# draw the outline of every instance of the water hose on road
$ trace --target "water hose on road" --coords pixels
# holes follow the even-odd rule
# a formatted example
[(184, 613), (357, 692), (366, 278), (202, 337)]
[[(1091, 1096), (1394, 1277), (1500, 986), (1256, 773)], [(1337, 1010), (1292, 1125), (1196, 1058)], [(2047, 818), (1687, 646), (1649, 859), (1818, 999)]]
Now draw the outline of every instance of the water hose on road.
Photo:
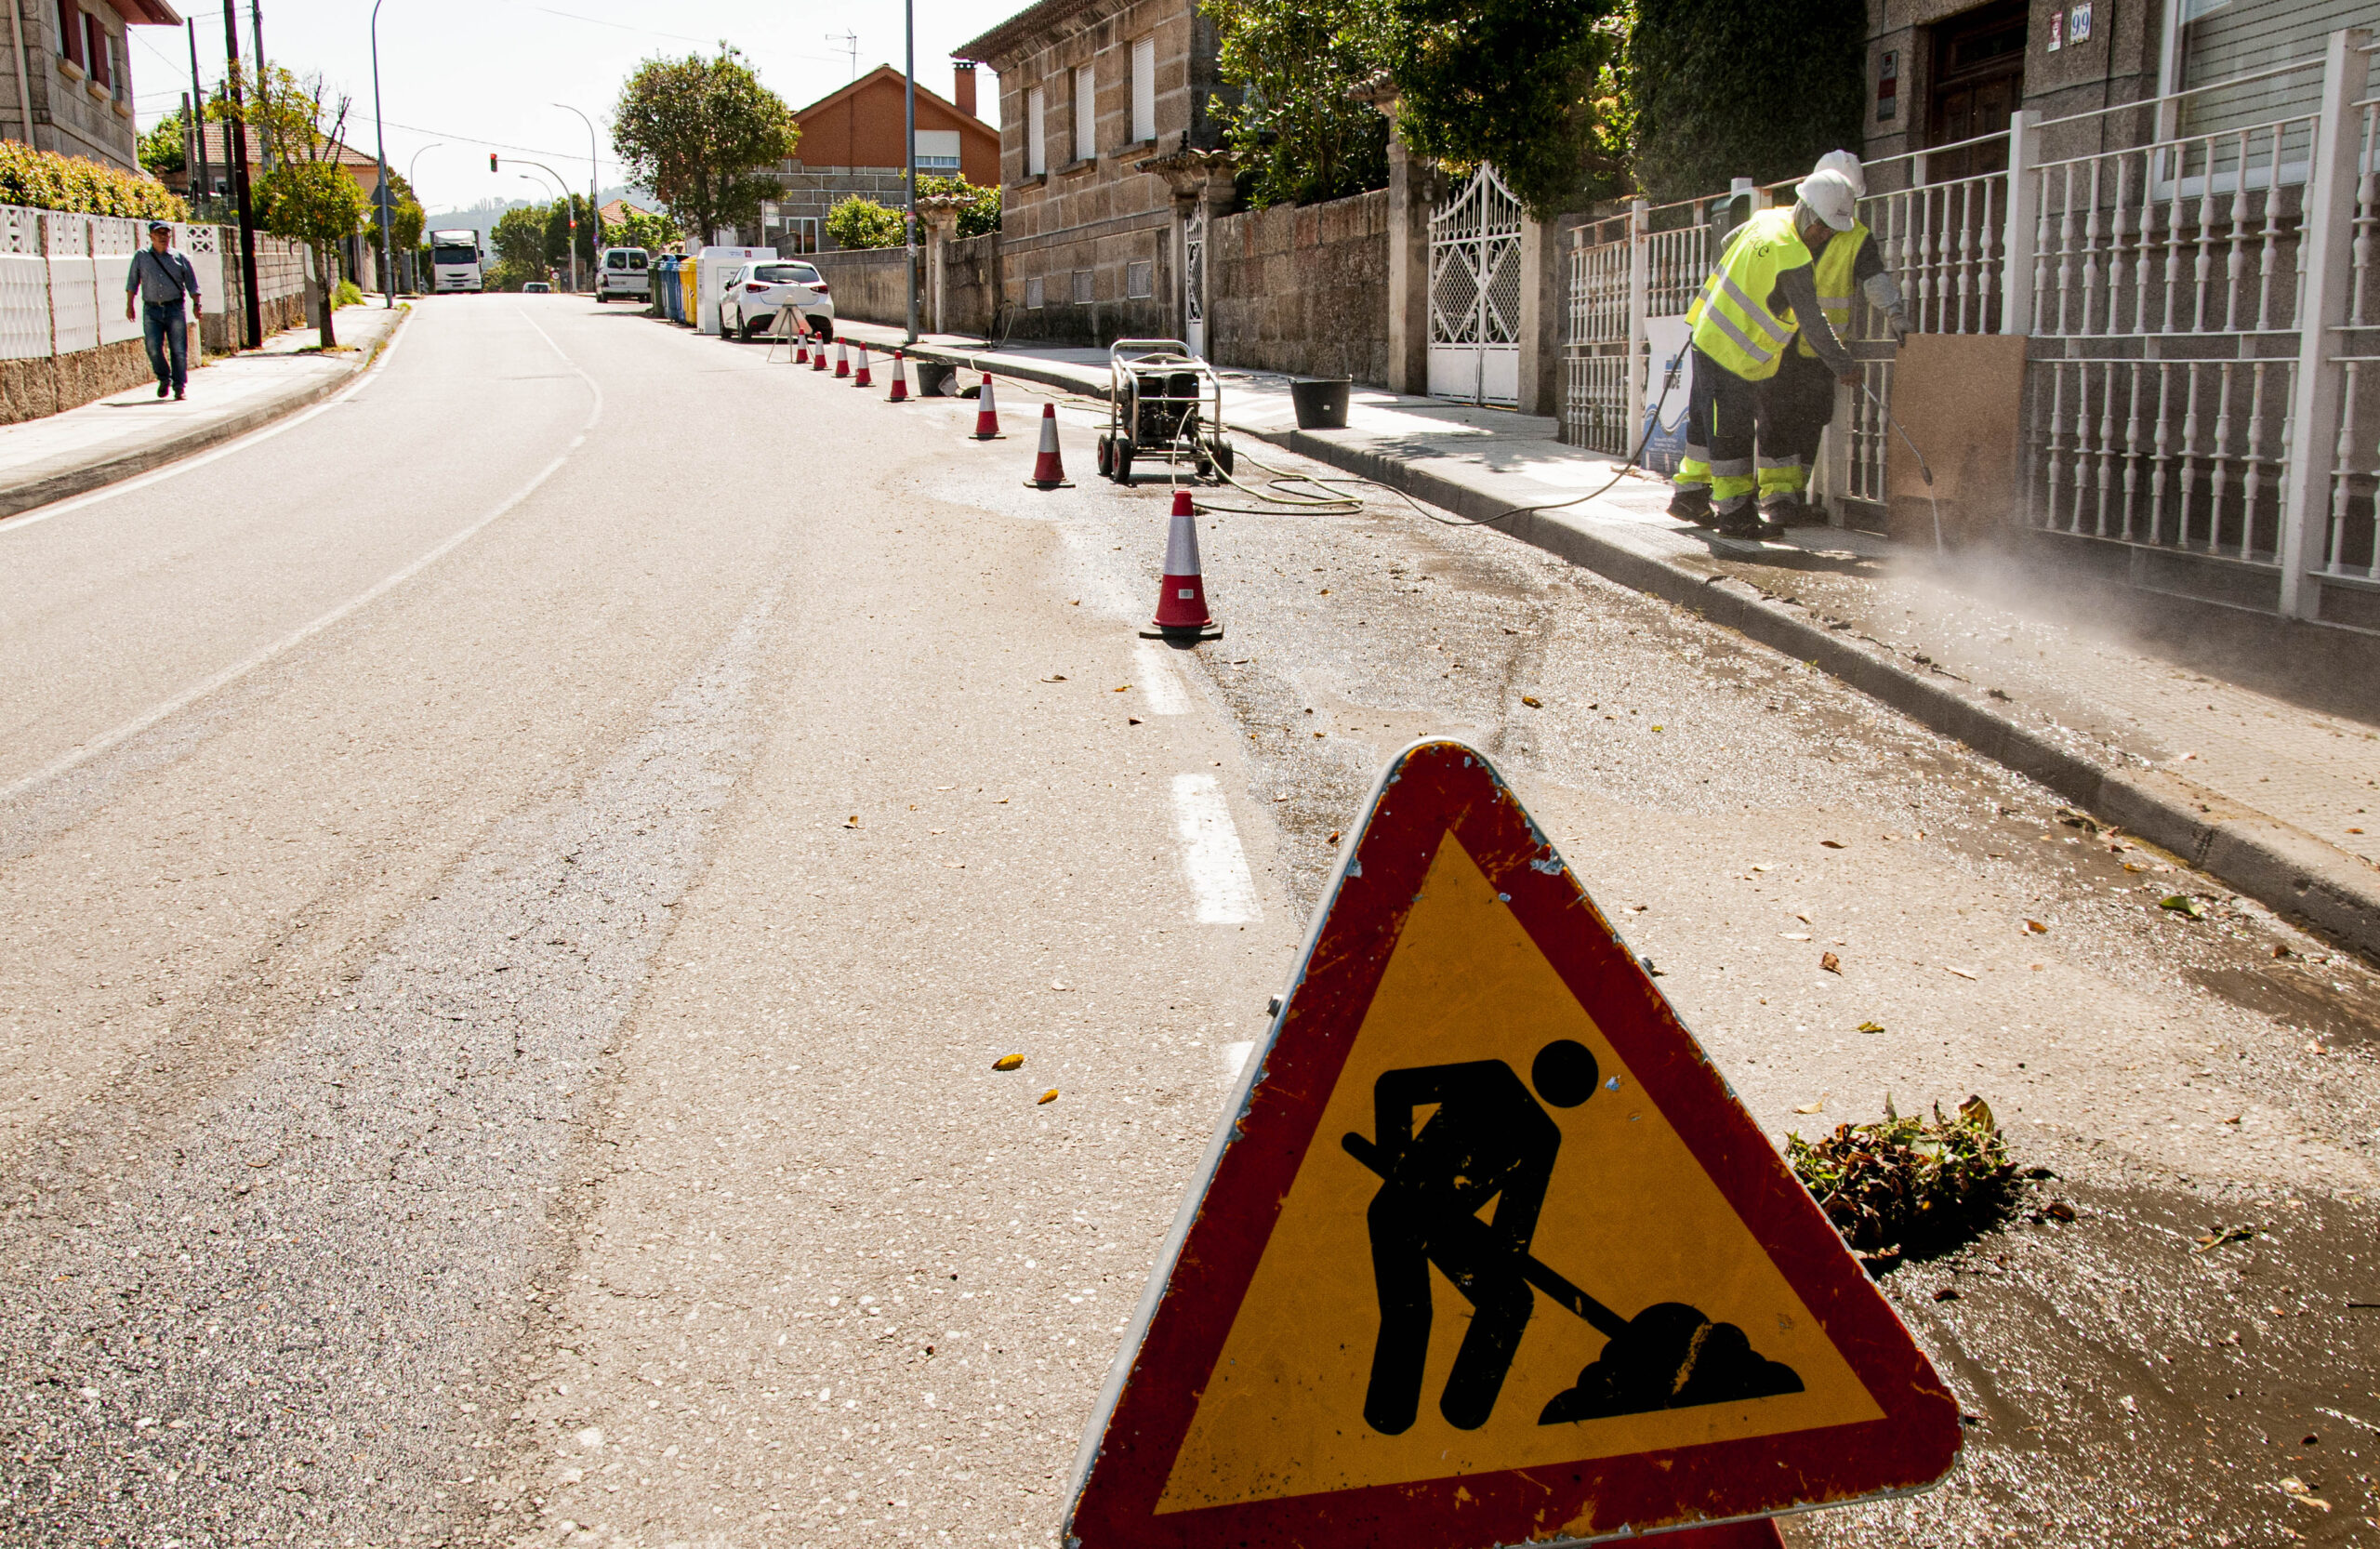
[(1860, 384), (1862, 391), (1886, 423), (1896, 432), (1916, 459), (1932, 512), (1935, 546), (1937, 555), (1945, 551), (1938, 509), (1938, 500), (1934, 492), (1934, 478), (1926, 459), (1901, 425), (1895, 419), (1883, 401), (1863, 379)]

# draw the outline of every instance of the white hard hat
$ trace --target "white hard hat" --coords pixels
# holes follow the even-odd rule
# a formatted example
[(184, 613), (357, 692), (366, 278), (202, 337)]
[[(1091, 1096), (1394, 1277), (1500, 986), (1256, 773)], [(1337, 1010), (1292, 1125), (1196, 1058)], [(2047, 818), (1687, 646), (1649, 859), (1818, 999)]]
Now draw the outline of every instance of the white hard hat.
[(1840, 173), (1851, 183), (1856, 193), (1864, 198), (1866, 193), (1863, 165), (1858, 156), (1845, 150), (1835, 150), (1821, 156), (1814, 165), (1814, 172), (1834, 171)]
[(1797, 192), (1798, 200), (1834, 232), (1847, 231), (1855, 222), (1858, 194), (1851, 181), (1841, 172), (1830, 169), (1815, 172), (1802, 181)]

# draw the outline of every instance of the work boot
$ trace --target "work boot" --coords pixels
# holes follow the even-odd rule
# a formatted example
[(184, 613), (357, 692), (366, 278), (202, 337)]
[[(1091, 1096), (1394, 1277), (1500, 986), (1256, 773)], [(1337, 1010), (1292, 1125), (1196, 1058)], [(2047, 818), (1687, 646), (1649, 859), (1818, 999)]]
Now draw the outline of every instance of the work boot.
[(1707, 528), (1714, 523), (1710, 489), (1703, 485), (1676, 485), (1667, 508), (1667, 515)]
[(1715, 525), (1722, 536), (1756, 541), (1775, 535), (1777, 530), (1764, 525), (1754, 503), (1747, 499), (1730, 510), (1718, 513)]
[(1760, 519), (1765, 524), (1780, 529), (1809, 523), (1812, 520), (1810, 510), (1798, 491), (1781, 491), (1762, 497), (1760, 504)]

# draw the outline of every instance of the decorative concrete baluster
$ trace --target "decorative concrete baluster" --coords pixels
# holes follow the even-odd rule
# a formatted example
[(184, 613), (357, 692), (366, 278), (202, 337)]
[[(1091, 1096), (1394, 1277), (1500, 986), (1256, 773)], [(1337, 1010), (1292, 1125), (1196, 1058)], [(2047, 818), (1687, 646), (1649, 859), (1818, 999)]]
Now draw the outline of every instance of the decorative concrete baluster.
[(2280, 234), (2281, 172), (2281, 155), (2284, 135), (2277, 129), (2272, 136), (2271, 152), (2264, 192), (2264, 219), (2258, 284), (2258, 296), (2254, 327), (2260, 331), (2278, 325), (2271, 313), (2271, 299), (2274, 278), (2279, 269), (2277, 247)]
[(2119, 454), (2114, 413), (2118, 368), (2114, 362), (2102, 366), (2102, 399), (2099, 430), (2099, 462), (2097, 472), (2096, 536), (2103, 537), (2109, 536), (2109, 504), (2115, 488), (2115, 468)]
[(2047, 504), (2043, 523), (2051, 529), (2064, 531), (2057, 519), (2062, 444), (2064, 388), (2069, 363), (2053, 360), (2051, 365), (2052, 403), (2047, 419), (2048, 430), (2045, 488)]
[(2169, 410), (2171, 366), (2162, 361), (2156, 363), (2157, 398), (2155, 412), (2155, 453), (2151, 467), (2151, 495), (2149, 542), (2155, 544), (2162, 542), (2167, 471), (2171, 465), (2170, 445), (2172, 425)]
[(2268, 363), (2259, 360), (2251, 365), (2252, 383), (2245, 451), (2245, 466), (2242, 483), (2243, 511), (2241, 539), (2241, 556), (2246, 559), (2256, 553), (2254, 540), (2262, 486), (2261, 451), (2265, 391)]
[(2215, 149), (2215, 137), (2206, 137), (2202, 141), (2205, 157), (2205, 173), (2198, 201), (2198, 239), (2195, 261), (2195, 297), (2193, 332), (2207, 332), (2207, 304), (2213, 271)]
[[(1973, 286), (1969, 262), (1971, 199), (1976, 185), (1972, 179), (1958, 184), (1955, 198), (1958, 215), (1950, 222), (1952, 252), (1949, 280), (1955, 296), (1954, 310), (1949, 332), (1961, 333), (1971, 331), (1969, 307)], [(1946, 195), (1946, 217), (1951, 197)]]
[(2124, 442), (2125, 451), (2122, 476), (2122, 538), (2132, 541), (2135, 531), (2137, 508), (2137, 470), (2142, 457), (2140, 408), (2144, 373), (2141, 363), (2134, 363), (2129, 369), (2128, 410)]
[(1912, 213), (1914, 221), (1913, 236), (1919, 253), (1920, 317), (1928, 321), (1921, 325), (1923, 331), (1940, 332), (1936, 262), (1938, 250), (1934, 218), (1934, 191), (1928, 189), (1918, 192)]
[(2093, 328), (2094, 300), (2099, 279), (2098, 246), (2100, 235), (2099, 203), (2102, 160), (2095, 157), (2091, 163), (2089, 202), (2085, 214), (2082, 258), (2082, 284), (2081, 333), (2087, 334), (2108, 331)]
[(2177, 302), (2182, 294), (2182, 254), (2185, 247), (2182, 191), (2185, 180), (2181, 176), (2184, 161), (2184, 148), (2178, 142), (2170, 149), (2175, 166), (2164, 239), (2166, 257), (2163, 278), (2165, 286), (2162, 332), (2169, 334), (2176, 332)]
[(2108, 277), (2108, 307), (2105, 333), (2117, 336), (2127, 331), (2122, 326), (2122, 306), (2125, 296), (2123, 273), (2126, 252), (2124, 222), (2130, 211), (2131, 152), (2116, 155), (2116, 191), (2110, 209), (2109, 260)]
[[(1983, 218), (1977, 236), (1978, 263), (1977, 299), (1975, 331), (1978, 333), (1995, 332), (1994, 324), (2000, 315), (2001, 306), (1995, 292), (2005, 287), (1999, 253), (2006, 213), (1993, 211), (1994, 191), (2002, 186), (1997, 180), (1982, 183)], [(1999, 201), (2004, 205), (2005, 193), (2002, 193)]]
[(2135, 223), (2135, 300), (2133, 333), (2145, 335), (2152, 331), (2152, 291), (2157, 280), (2154, 248), (2158, 242), (2157, 230), (2158, 208), (2155, 191), (2155, 150), (2146, 150), (2141, 152), (2140, 202)]
[(2069, 298), (2073, 288), (2075, 260), (2074, 165), (2070, 162), (2063, 165), (2059, 204), (2058, 334), (2065, 335), (2072, 332), (2069, 323)]
[(2193, 459), (2197, 454), (2198, 416), (2197, 391), (2199, 374), (2192, 363), (2178, 363), (2184, 381), (2186, 396), (2177, 473), (2176, 546), (2188, 549), (2191, 541), (2191, 510), (2195, 490), (2195, 468)]
[[(2074, 426), (2073, 494), (2073, 530), (2080, 532), (2082, 523), (2084, 496), (2090, 483), (2091, 458), (2090, 433), (2092, 416), (2089, 373), (2093, 362), (2077, 362), (2077, 384)], [(2109, 368), (2102, 364), (2102, 374)]]
[[(2354, 444), (2353, 430), (2357, 416), (2360, 362), (2349, 361), (2344, 364), (2344, 411), (2334, 447), (2324, 574), (2338, 576), (2348, 574), (2345, 568), (2346, 525), (2349, 500)], [(2380, 526), (2375, 526), (2373, 561), (2366, 569), (2367, 576), (2380, 576)]]
[(2208, 545), (2210, 552), (2221, 553), (2220, 523), (2228, 472), (2231, 417), (2230, 397), (2234, 363), (2227, 361), (2219, 364), (2218, 393), (2211, 470)]
[(2031, 330), (2035, 333), (2041, 333), (2045, 315), (2050, 246), (2049, 171), (2043, 168), (2038, 175), (2036, 205), (2038, 212), (2034, 247), (2034, 277)]
[[(2363, 109), (2362, 156), (2358, 165), (2369, 169), (2358, 179), (2358, 202), (2352, 247), (2353, 258), (2352, 301), (2348, 316), (2353, 323), (2367, 324), (2380, 321), (2380, 295), (2375, 295), (2372, 285), (2374, 225), (2380, 222), (2380, 102)], [(2307, 267), (2301, 255), (2299, 270), (2302, 274)], [(2375, 540), (2375, 553), (2380, 553), (2380, 540)]]

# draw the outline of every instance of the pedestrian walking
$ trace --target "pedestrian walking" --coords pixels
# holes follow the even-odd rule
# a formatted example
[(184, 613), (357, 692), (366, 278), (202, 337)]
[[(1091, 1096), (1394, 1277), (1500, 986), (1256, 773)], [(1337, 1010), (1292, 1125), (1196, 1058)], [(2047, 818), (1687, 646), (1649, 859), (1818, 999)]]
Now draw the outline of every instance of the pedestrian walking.
[[(1735, 536), (1762, 537), (1782, 531), (1781, 524), (1762, 523), (1756, 505), (1755, 447), (1765, 419), (1785, 406), (1762, 391), (1799, 338), (1808, 342), (1827, 374), (1840, 383), (1857, 384), (1857, 370), (1821, 309), (1815, 271), (1817, 258), (1835, 235), (1856, 224), (1856, 192), (1841, 172), (1829, 169), (1804, 179), (1792, 208), (1759, 211), (1730, 236), (1717, 266), (1688, 311), (1693, 372), (1684, 457), (1674, 479), (1670, 513)], [(1778, 444), (1790, 438), (1791, 426), (1772, 425), (1765, 438)]]
[(150, 246), (136, 254), (126, 277), (126, 320), (134, 318), (137, 292), (147, 353), (158, 381), (157, 397), (183, 400), (187, 387), (188, 319), (203, 315), (203, 300), (195, 271), (186, 256), (171, 247), (171, 227), (159, 220), (149, 225)]

